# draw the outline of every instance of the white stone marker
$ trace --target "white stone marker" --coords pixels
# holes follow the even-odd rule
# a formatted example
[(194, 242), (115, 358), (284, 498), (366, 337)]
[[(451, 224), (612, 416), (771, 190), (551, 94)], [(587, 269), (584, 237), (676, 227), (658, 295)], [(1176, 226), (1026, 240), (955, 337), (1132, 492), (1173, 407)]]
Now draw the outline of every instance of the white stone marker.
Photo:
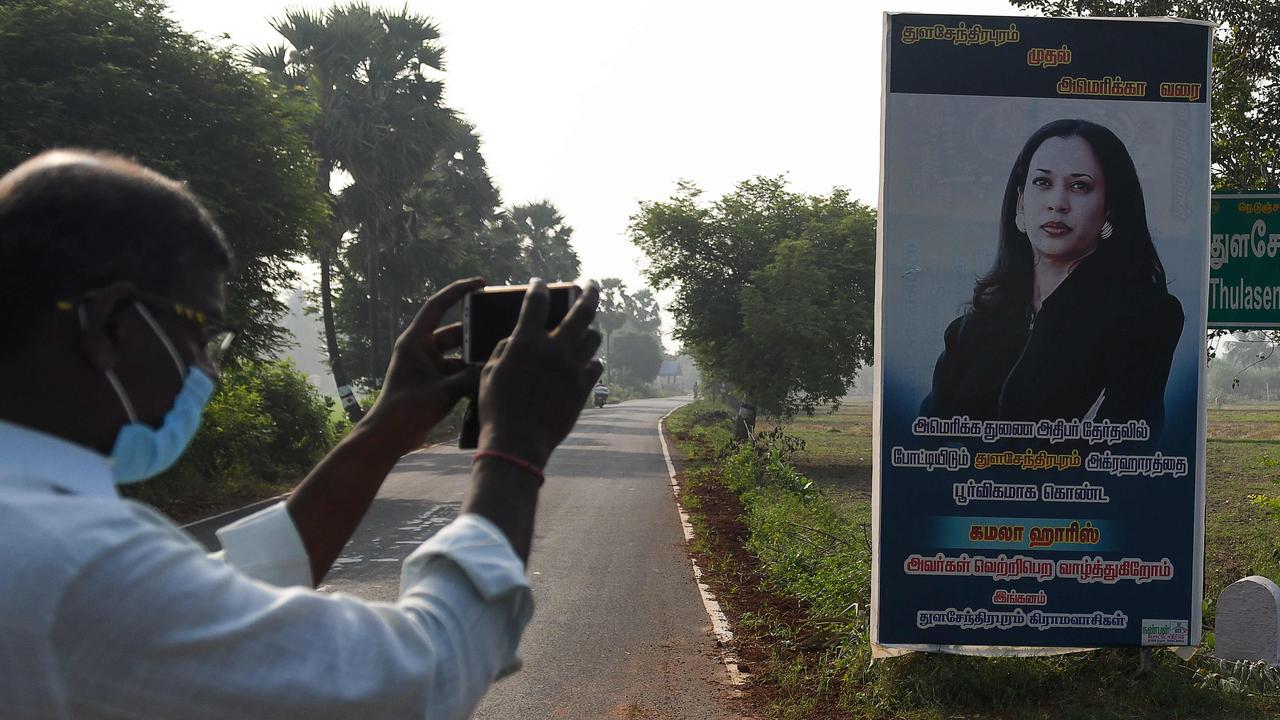
[(1215, 626), (1216, 645), (1213, 656), (1226, 660), (1265, 661), (1273, 665), (1280, 664), (1280, 586), (1266, 577), (1249, 576), (1230, 585), (1219, 595)]

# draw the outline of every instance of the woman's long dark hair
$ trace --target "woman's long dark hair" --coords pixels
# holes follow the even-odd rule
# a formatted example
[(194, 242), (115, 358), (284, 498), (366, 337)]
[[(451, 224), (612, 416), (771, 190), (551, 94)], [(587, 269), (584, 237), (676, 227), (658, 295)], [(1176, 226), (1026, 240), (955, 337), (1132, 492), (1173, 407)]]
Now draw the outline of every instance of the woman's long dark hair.
[(997, 257), (992, 269), (977, 281), (971, 302), (972, 311), (979, 314), (1021, 312), (1031, 304), (1035, 258), (1028, 237), (1015, 226), (1019, 190), (1025, 185), (1032, 156), (1045, 140), (1052, 137), (1080, 137), (1089, 143), (1099, 159), (1105, 180), (1105, 209), (1113, 230), (1111, 237), (1100, 241), (1095, 252), (1098, 261), (1104, 263), (1128, 282), (1149, 283), (1161, 292), (1167, 291), (1165, 273), (1152, 240), (1146, 217), (1144, 197), (1132, 158), (1119, 138), (1108, 128), (1081, 119), (1059, 119), (1044, 125), (1029, 137), (1013, 165), (1003, 197)]

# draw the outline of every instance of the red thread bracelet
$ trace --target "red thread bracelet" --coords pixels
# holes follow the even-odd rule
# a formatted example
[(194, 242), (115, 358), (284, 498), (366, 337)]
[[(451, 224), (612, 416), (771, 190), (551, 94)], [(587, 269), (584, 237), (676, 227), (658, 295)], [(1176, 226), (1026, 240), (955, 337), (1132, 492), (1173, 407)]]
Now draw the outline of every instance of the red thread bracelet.
[(509, 454), (504, 452), (491, 450), (478, 451), (473, 457), (473, 464), (481, 459), (485, 457), (491, 457), (505, 462), (529, 473), (535, 476), (541, 484), (545, 482), (545, 476), (542, 470), (535, 465), (515, 455)]

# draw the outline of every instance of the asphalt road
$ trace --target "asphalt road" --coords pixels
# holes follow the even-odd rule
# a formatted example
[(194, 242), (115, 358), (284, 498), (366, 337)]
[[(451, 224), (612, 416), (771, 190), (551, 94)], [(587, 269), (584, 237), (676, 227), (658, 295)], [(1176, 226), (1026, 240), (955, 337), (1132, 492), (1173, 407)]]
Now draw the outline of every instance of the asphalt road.
[[(657, 433), (657, 420), (688, 398), (635, 401), (584, 411), (573, 433), (553, 456), (541, 496), (529, 571), (537, 608), (520, 647), (525, 669), (495, 685), (474, 716), (483, 720), (504, 720), (633, 718), (647, 720), (726, 720), (739, 717), (692, 574)], [(449, 447), (434, 447), (405, 456), (388, 478), (366, 518), (320, 589), (391, 602), (397, 597), (400, 563), (417, 545), (456, 517), (465, 488), (471, 455)], [(194, 527), (197, 536), (207, 534), (207, 527)]]

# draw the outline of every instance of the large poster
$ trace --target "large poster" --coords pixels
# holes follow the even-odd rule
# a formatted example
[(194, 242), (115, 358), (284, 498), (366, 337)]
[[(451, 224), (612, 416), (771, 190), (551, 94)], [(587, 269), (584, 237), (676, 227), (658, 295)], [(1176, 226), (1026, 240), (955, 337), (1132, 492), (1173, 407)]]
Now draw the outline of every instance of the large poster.
[(876, 346), (877, 402), (874, 487), (873, 641), (879, 654), (906, 649), (990, 653), (1113, 646), (1183, 646), (1199, 644), (1203, 549), (1204, 433), (1202, 396), (1208, 263), (1210, 27), (1193, 21), (886, 15)]

